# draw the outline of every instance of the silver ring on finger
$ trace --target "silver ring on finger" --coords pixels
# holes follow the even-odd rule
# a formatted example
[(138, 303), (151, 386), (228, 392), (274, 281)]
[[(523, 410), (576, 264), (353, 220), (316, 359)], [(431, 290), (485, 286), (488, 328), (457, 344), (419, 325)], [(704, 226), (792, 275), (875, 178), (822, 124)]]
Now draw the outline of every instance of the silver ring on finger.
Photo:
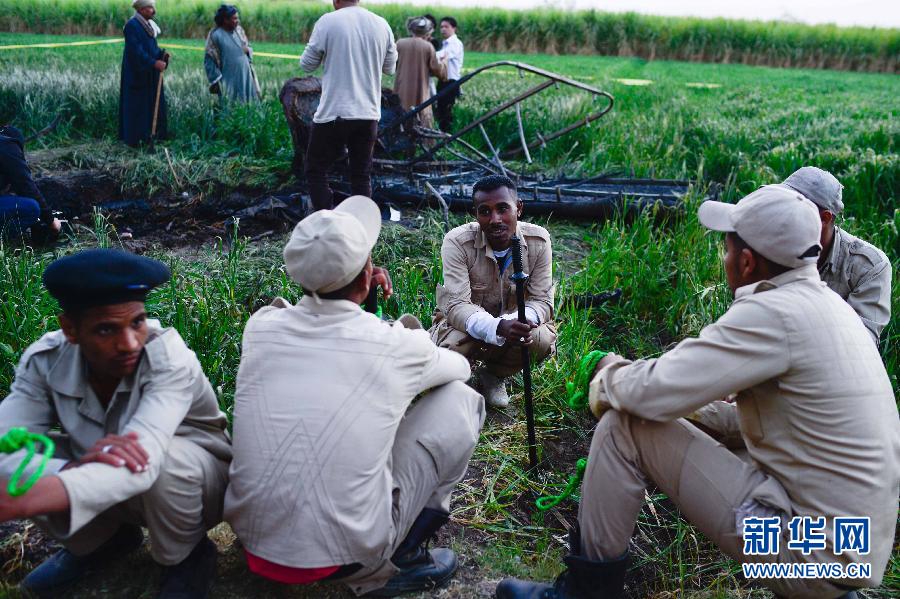
[(109, 444), (104, 446), (100, 449), (101, 453), (109, 453), (110, 451), (113, 447), (113, 445)]
[(520, 342), (524, 343), (525, 342), (525, 338), (524, 337), (520, 337)]

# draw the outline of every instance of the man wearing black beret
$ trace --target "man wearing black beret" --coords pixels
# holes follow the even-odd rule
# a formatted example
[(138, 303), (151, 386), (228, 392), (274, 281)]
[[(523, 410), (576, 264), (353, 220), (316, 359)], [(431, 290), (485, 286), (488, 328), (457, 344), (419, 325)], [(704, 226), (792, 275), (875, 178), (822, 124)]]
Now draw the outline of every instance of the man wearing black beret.
[[(144, 539), (141, 525), (149, 529), (152, 558), (164, 567), (160, 597), (206, 597), (215, 568), (216, 549), (205, 532), (220, 522), (231, 452), (225, 417), (194, 353), (187, 347), (178, 332), (147, 318), (144, 301), (149, 291), (170, 279), (170, 270), (160, 262), (114, 249), (87, 250), (55, 261), (44, 272), (44, 284), (61, 305), (60, 330), (46, 334), (23, 353), (8, 395), (0, 404), (0, 434), (14, 427), (26, 427), (32, 434), (60, 430), (56, 454), (34, 486), (22, 496), (12, 498), (4, 486), (0, 493), (0, 521), (30, 518), (65, 547), (36, 568), (22, 582), (23, 589), (39, 596), (56, 596), (61, 589), (141, 546)], [(9, 477), (22, 460), (22, 452), (0, 458), (0, 478)]]

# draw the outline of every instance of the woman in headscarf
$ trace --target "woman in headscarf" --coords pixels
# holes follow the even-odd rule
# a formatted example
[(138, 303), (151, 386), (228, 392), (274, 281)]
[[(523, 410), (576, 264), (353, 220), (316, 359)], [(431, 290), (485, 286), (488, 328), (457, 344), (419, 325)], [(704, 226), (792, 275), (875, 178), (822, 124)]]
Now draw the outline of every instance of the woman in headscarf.
[(259, 100), (259, 87), (252, 65), (252, 51), (247, 37), (241, 25), (238, 11), (235, 6), (222, 4), (215, 14), (215, 26), (207, 36), (204, 64), (210, 87), (210, 92), (234, 101), (246, 102)]
[[(431, 23), (426, 17), (414, 17), (407, 20), (407, 28), (411, 36), (397, 41), (398, 60), (395, 78), (394, 92), (398, 94), (403, 108), (408, 110), (430, 98), (429, 81), (431, 74), (442, 80), (446, 80), (446, 64), (438, 60), (433, 46), (427, 41), (434, 29)], [(433, 126), (433, 114), (430, 106), (417, 115), (419, 124), (429, 128)]]
[[(125, 44), (122, 62), (119, 113), (119, 138), (132, 147), (149, 141), (155, 112), (158, 83), (169, 62), (169, 54), (160, 49), (156, 42), (161, 30), (153, 19), (155, 15), (155, 0), (133, 0), (132, 5), (136, 12), (124, 27)], [(165, 139), (167, 132), (167, 117), (165, 93), (160, 87), (156, 137)]]

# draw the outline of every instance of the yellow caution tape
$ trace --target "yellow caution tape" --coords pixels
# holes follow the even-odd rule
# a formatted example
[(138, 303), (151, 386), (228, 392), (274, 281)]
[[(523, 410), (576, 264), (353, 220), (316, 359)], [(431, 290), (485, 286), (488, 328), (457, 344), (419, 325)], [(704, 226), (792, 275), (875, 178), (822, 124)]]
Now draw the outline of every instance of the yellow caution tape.
[[(261, 52), (253, 51), (253, 57), (267, 57), (300, 60), (300, 55), (293, 55), (273, 53)], [(185, 45), (171, 44), (164, 43), (160, 46), (164, 49), (168, 49), (170, 48), (197, 51), (205, 51), (205, 47), (189, 46)]]
[(648, 86), (653, 84), (653, 81), (644, 79), (634, 79), (620, 78), (618, 79), (614, 79), (614, 81), (627, 86)]
[(123, 43), (125, 39), (110, 39), (106, 40), (84, 41), (61, 43), (50, 43), (28, 44), (12, 45), (0, 46), (0, 50), (24, 49), (29, 48), (52, 48), (70, 46), (82, 46), (102, 44)]

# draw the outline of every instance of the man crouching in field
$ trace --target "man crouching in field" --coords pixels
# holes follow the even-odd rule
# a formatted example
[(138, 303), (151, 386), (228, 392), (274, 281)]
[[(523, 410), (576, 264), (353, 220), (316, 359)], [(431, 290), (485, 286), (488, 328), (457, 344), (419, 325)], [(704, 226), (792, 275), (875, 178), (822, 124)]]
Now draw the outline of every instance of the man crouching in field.
[[(505, 407), (509, 400), (503, 379), (522, 369), (520, 346), (531, 347), (532, 364), (536, 365), (555, 352), (556, 330), (553, 322), (552, 246), (549, 234), (543, 227), (518, 221), (524, 208), (512, 180), (502, 176), (489, 176), (478, 181), (473, 188), (473, 201), (477, 221), (457, 227), (445, 235), (441, 251), (443, 266), (443, 285), (437, 286), (437, 308), (430, 332), (435, 343), (460, 353), (473, 362), (482, 362), (482, 367), (477, 373), (477, 382), (489, 406)], [(511, 238), (518, 234), (522, 248), (523, 266), (529, 276), (526, 287), (526, 324), (518, 321), (516, 289), (510, 278), (513, 273)]]
[[(674, 501), (683, 515), (726, 554), (744, 564), (744, 573), (784, 597), (826, 599), (857, 596), (852, 588), (879, 585), (892, 550), (900, 488), (900, 421), (887, 373), (863, 323), (848, 304), (826, 287), (817, 273), (820, 225), (817, 207), (793, 189), (770, 184), (732, 205), (711, 201), (700, 205), (700, 221), (711, 230), (726, 232), (725, 272), (735, 300), (725, 315), (659, 358), (633, 361), (610, 354), (601, 361), (590, 385), (590, 407), (599, 420), (590, 449), (579, 514), (579, 527), (570, 532), (569, 568), (552, 586), (509, 579), (497, 586), (497, 598), (609, 598), (622, 596), (629, 541), (650, 482)], [(681, 417), (734, 392), (737, 403), (727, 404), (753, 461), (745, 462)], [(819, 578), (772, 578), (748, 566), (781, 565)]]
[(426, 549), (428, 539), (449, 520), (450, 494), (465, 473), (485, 416), (482, 397), (464, 384), (471, 370), (463, 357), (433, 345), (415, 318), (406, 315), (392, 326), (360, 308), (372, 285), (380, 284), (389, 296), (391, 284), (385, 270), (373, 267), (370, 255), (380, 233), (381, 217), (377, 205), (368, 198), (353, 195), (333, 210), (318, 211), (297, 224), (284, 251), (287, 273), (304, 288), (305, 295), (295, 307), (280, 299), (251, 316), (244, 333), (242, 358), (237, 378), (234, 419), (235, 454), (226, 501), (226, 517), (245, 547), (249, 569), (262, 576), (290, 585), (320, 581), (345, 583), (356, 593), (390, 596), (433, 588), (450, 579), (458, 563), (450, 549)]
[[(174, 329), (161, 328), (158, 321), (148, 320), (143, 302), (148, 292), (171, 277), (163, 263), (115, 250), (87, 250), (55, 261), (44, 273), (44, 283), (63, 308), (59, 320), (62, 330), (48, 333), (24, 351), (8, 396), (0, 404), (0, 433), (22, 426), (32, 433), (58, 435), (57, 451), (41, 478), (23, 496), (11, 497), (4, 482), (0, 497), (0, 521), (30, 518), (65, 547), (36, 568), (22, 581), (22, 589), (42, 597), (58, 596), (63, 588), (139, 548), (144, 541), (141, 525), (149, 529), (152, 557), (164, 567), (160, 597), (205, 598), (215, 570), (216, 550), (205, 532), (220, 522), (231, 450), (224, 415), (197, 359)], [(0, 477), (10, 477), (21, 462), (24, 451), (0, 458)]]

